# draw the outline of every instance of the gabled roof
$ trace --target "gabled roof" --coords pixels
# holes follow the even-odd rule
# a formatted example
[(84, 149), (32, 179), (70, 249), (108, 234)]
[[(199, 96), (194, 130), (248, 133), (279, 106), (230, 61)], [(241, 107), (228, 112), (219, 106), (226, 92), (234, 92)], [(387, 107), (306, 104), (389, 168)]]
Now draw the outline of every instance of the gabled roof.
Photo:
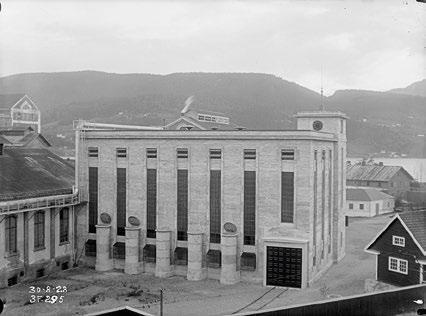
[(25, 97), (25, 94), (0, 94), (0, 109), (5, 109), (9, 110), (19, 101), (24, 97)]
[(352, 165), (347, 168), (347, 172), (346, 176), (347, 180), (353, 180), (376, 181), (388, 181), (397, 173), (401, 170), (412, 180), (414, 179), (403, 167), (399, 166), (363, 165)]
[(346, 199), (352, 201), (373, 201), (389, 199), (393, 199), (393, 197), (376, 189), (372, 188), (347, 188), (346, 191)]
[(426, 249), (426, 210), (420, 210), (414, 211), (404, 212), (398, 215), (405, 224), (418, 242), (425, 251)]
[(373, 252), (375, 251), (370, 249), (373, 245), (391, 225), (393, 223), (398, 220), (399, 220), (402, 225), (422, 252), (425, 257), (426, 255), (426, 210), (419, 210), (415, 211), (407, 211), (396, 215), (377, 235), (365, 248), (365, 251), (369, 252)]
[(68, 194), (72, 193), (72, 188), (74, 184), (74, 168), (63, 159), (46, 149), (34, 149), (18, 147), (4, 147), (4, 153), (0, 157), (0, 201), (15, 200), (46, 196)]

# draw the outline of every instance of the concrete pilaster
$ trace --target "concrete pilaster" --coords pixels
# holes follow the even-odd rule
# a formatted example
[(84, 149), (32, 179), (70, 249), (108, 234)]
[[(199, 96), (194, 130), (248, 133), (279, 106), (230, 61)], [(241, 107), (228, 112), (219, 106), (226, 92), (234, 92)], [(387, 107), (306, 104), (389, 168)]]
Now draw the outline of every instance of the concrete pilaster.
[(225, 284), (234, 284), (240, 281), (240, 270), (237, 271), (237, 234), (233, 233), (226, 233), (222, 234), (221, 243), (221, 251), (222, 263), (220, 279), (220, 283)]
[(140, 273), (139, 268), (139, 243), (140, 227), (126, 227), (125, 230), (126, 241), (125, 244), (125, 267), (124, 272), (127, 274), (136, 274)]
[(113, 269), (113, 263), (111, 258), (110, 260), (110, 250), (111, 248), (110, 241), (111, 225), (96, 225), (96, 262), (95, 269), (98, 271), (107, 271)]
[(156, 259), (155, 276), (164, 278), (172, 275), (170, 260), (171, 231), (167, 230), (156, 230)]
[(187, 241), (188, 249), (188, 260), (187, 279), (195, 281), (205, 279), (206, 277), (206, 270), (203, 266), (203, 233), (192, 233), (188, 232), (188, 243)]

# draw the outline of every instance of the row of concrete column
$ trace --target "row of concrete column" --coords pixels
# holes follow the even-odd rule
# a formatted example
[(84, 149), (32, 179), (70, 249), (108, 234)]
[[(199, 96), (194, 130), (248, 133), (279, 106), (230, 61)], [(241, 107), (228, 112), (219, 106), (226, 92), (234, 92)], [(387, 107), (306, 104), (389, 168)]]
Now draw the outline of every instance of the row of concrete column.
[[(233, 284), (239, 281), (240, 277), (240, 273), (237, 269), (237, 234), (233, 233), (224, 233), (222, 236), (221, 251), (222, 255), (220, 282), (224, 284)], [(192, 233), (188, 232), (188, 239), (187, 244), (188, 250), (187, 279), (195, 281), (205, 279), (207, 275), (205, 265), (203, 262), (204, 249), (203, 248), (203, 233)], [(158, 277), (170, 277), (173, 273), (170, 257), (171, 253), (171, 231), (167, 230), (157, 230), (156, 235), (156, 258), (155, 275)], [(125, 265), (124, 272), (128, 274), (137, 274), (143, 272), (140, 268), (139, 253), (141, 248), (139, 244), (141, 231), (141, 227), (126, 227), (125, 244)], [(113, 260), (110, 255), (111, 247), (110, 243), (111, 225), (96, 225), (96, 264), (95, 269), (98, 271), (107, 271), (113, 269)]]

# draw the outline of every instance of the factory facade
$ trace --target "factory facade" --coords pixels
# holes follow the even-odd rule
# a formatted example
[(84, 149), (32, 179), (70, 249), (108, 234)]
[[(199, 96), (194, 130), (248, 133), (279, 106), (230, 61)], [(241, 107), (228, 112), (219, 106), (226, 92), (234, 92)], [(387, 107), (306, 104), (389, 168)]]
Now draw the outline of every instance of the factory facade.
[(76, 126), (76, 178), (80, 199), (88, 202), (76, 216), (76, 246), (85, 248), (82, 261), (100, 271), (123, 269), (127, 274), (152, 273), (159, 277), (183, 274), (188, 280), (217, 279), (227, 285), (243, 280), (260, 282), (267, 286), (279, 286), (305, 288), (345, 255), (344, 211), (346, 202), (345, 160), (346, 156), (346, 116), (339, 112), (318, 111), (297, 113), (297, 130), (262, 131), (235, 129), (194, 129), (172, 124), (177, 129), (98, 126), (78, 122)]
[(0, 288), (14, 285), (23, 281), (29, 281), (59, 270), (65, 270), (73, 266), (75, 256), (74, 236), (75, 238), (74, 213), (78, 211), (79, 197), (74, 185), (74, 168), (58, 156), (44, 148), (31, 148), (15, 146), (0, 135), (0, 265)]

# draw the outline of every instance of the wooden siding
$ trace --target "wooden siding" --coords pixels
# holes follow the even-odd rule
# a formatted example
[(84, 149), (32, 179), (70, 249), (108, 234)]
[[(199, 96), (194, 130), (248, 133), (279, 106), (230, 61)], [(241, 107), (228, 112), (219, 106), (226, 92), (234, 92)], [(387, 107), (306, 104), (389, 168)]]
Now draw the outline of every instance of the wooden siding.
[[(419, 284), (420, 277), (419, 273), (420, 269), (420, 265), (415, 260), (422, 258), (422, 254), (420, 250), (417, 246), (414, 241), (397, 218), (375, 242), (370, 248), (379, 252), (377, 263), (377, 279), (383, 282), (401, 286)], [(389, 256), (409, 261), (408, 262), (408, 274), (404, 274), (396, 272), (390, 271), (389, 272), (388, 265)], [(405, 238), (405, 247), (395, 246), (392, 243), (392, 235), (400, 236)]]

